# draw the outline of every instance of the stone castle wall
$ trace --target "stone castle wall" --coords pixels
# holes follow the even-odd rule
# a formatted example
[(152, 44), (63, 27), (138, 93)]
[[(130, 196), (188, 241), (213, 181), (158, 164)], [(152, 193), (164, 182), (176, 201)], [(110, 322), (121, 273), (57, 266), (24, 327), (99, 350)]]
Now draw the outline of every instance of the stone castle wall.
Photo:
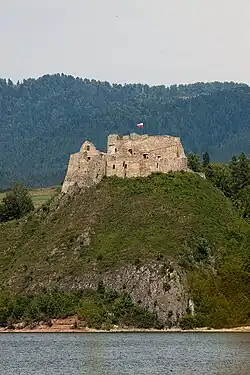
[(153, 172), (158, 172), (167, 173), (171, 171), (188, 170), (187, 165), (187, 160), (179, 137), (139, 135), (135, 133), (121, 137), (117, 135), (110, 135), (108, 138), (107, 153), (99, 152), (92, 143), (87, 141), (83, 144), (79, 152), (70, 156), (68, 168), (64, 183), (62, 188), (62, 192), (67, 193), (72, 185), (77, 184), (80, 188), (89, 186), (99, 183), (104, 176), (111, 176), (115, 175), (122, 178), (129, 177), (147, 176)]

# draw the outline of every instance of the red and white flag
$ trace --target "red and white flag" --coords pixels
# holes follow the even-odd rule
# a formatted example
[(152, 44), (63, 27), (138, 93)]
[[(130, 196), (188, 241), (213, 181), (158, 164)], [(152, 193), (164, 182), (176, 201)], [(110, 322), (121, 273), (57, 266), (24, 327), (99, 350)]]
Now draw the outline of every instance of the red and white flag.
[(143, 123), (138, 123), (137, 126), (139, 128), (143, 128)]

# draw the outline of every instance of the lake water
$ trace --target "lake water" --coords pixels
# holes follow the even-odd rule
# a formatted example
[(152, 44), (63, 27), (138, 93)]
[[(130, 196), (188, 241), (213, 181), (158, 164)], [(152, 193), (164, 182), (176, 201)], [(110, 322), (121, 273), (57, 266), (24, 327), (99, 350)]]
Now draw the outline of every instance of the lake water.
[(80, 374), (93, 375), (101, 374), (106, 375), (169, 375), (250, 375), (250, 333), (121, 333), (53, 334), (48, 333), (44, 334), (0, 334), (0, 375), (76, 375)]

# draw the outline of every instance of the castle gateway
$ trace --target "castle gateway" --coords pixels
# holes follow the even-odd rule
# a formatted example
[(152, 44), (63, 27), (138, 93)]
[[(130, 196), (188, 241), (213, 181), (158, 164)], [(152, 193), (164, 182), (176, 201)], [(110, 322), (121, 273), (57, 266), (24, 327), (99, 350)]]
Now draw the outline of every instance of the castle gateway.
[(186, 157), (179, 137), (167, 136), (150, 136), (146, 134), (140, 135), (135, 133), (123, 136), (115, 135), (108, 135), (107, 153), (98, 151), (92, 143), (88, 141), (84, 142), (79, 152), (71, 155), (66, 176), (62, 188), (62, 193), (67, 193), (70, 187), (76, 184), (81, 188), (90, 186), (99, 183), (104, 176), (111, 176), (115, 175), (122, 178), (138, 177), (139, 176), (144, 177), (149, 175), (153, 172), (167, 173), (173, 171), (188, 170)]

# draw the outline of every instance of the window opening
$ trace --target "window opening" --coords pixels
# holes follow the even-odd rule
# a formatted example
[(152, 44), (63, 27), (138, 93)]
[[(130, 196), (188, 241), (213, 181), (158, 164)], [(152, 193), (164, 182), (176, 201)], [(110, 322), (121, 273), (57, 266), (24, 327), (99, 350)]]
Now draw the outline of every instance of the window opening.
[(92, 158), (88, 157), (88, 161), (89, 160)]
[(148, 154), (143, 154), (144, 159), (148, 159)]
[(129, 149), (128, 151), (132, 156), (132, 149)]
[(115, 169), (115, 165), (113, 165), (113, 169)]
[(124, 164), (124, 168), (127, 169), (127, 164)]
[(91, 146), (87, 145), (87, 151), (90, 151), (90, 147)]

